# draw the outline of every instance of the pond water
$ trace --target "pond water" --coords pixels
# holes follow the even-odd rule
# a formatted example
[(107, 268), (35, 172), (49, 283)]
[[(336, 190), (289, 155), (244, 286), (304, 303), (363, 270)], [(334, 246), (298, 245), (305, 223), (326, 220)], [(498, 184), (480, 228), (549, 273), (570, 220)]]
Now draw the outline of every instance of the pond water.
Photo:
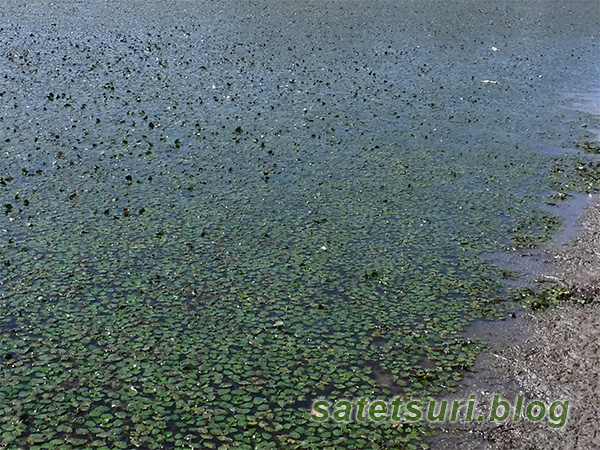
[(0, 388), (0, 448), (215, 448), (228, 444), (234, 448), (405, 448), (432, 431), (423, 425), (315, 423), (307, 412), (313, 398), (393, 397), (424, 398), (455, 387), (482, 347), (460, 335), (475, 319), (499, 317), (514, 304), (503, 271), (482, 255), (538, 244), (561, 224), (542, 204), (562, 199), (569, 192), (595, 193), (599, 163), (573, 148), (593, 138), (599, 115), (581, 106), (598, 91), (598, 4), (585, 1), (312, 1), (304, 2), (255, 0), (132, 2), (1, 1), (0, 14), (0, 260), (0, 349), (3, 358)]

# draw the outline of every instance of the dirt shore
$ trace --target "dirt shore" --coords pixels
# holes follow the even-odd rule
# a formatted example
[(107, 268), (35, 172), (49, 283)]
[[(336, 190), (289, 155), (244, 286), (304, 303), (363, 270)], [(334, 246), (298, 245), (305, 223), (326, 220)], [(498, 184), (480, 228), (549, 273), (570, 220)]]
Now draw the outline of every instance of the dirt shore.
[(550, 428), (548, 416), (538, 422), (526, 420), (500, 422), (478, 421), (450, 424), (440, 427), (438, 435), (429, 442), (432, 449), (487, 449), (494, 450), (517, 449), (543, 449), (554, 448), (592, 450), (600, 447), (600, 428), (597, 423), (600, 413), (600, 305), (597, 301), (600, 297), (600, 200), (596, 200), (584, 213), (580, 219), (582, 233), (563, 244), (551, 244), (544, 249), (548, 255), (545, 277), (590, 301), (584, 304), (577, 301), (564, 302), (547, 311), (533, 313), (523, 310), (503, 321), (477, 324), (468, 331), (474, 336), (487, 338), (490, 349), (479, 358), (473, 371), (467, 375), (455, 398), (467, 398), (474, 392), (483, 403), (477, 407), (473, 417), (489, 417), (489, 408), (493, 393), (499, 393), (514, 406), (517, 395), (523, 394), (526, 403), (537, 399), (548, 405), (557, 400), (569, 400), (568, 418), (564, 427), (557, 429)]

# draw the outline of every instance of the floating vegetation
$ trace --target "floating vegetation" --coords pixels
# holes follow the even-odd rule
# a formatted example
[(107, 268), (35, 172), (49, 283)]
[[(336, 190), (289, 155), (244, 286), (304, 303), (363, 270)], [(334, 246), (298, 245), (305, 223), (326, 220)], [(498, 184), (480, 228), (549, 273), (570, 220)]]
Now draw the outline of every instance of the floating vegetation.
[(572, 299), (574, 295), (571, 291), (563, 287), (551, 285), (546, 285), (536, 291), (529, 288), (522, 289), (520, 293), (520, 297), (524, 306), (531, 310), (545, 310), (557, 305), (561, 302), (567, 301)]
[(581, 144), (576, 144), (576, 148), (581, 148), (585, 153), (600, 154), (600, 145), (597, 144), (599, 143), (593, 143), (591, 142), (587, 141)]
[[(556, 144), (558, 135), (566, 130), (564, 116), (538, 114), (556, 108), (562, 81), (590, 71), (585, 45), (573, 50), (563, 33), (585, 33), (585, 8), (576, 8), (570, 17), (578, 26), (563, 26), (564, 13), (540, 26), (538, 12), (512, 3), (505, 13), (521, 23), (524, 35), (496, 30), (497, 4), (479, 4), (469, 21), (450, 27), (446, 17), (466, 17), (440, 2), (438, 14), (406, 2), (368, 7), (333, 1), (311, 8), (289, 2), (262, 8), (204, 2), (200, 6), (176, 2), (160, 3), (140, 16), (139, 5), (44, 5), (34, 2), (5, 5), (0, 15), (9, 22), (0, 41), (3, 83), (0, 93), (0, 268), (0, 448), (70, 448), (425, 449), (422, 439), (434, 431), (427, 424), (358, 423), (315, 423), (308, 418), (313, 398), (388, 397), (426, 398), (455, 389), (483, 346), (461, 334), (474, 319), (500, 317), (511, 304), (501, 277), (513, 276), (478, 258), (484, 252), (540, 244), (560, 225), (538, 208), (545, 196), (597, 191), (599, 164), (581, 155), (551, 155), (537, 151)], [(575, 54), (567, 71), (542, 84), (527, 74), (550, 67), (563, 71), (565, 54)], [(571, 122), (592, 120), (572, 111)], [(496, 85), (479, 81), (492, 76), (503, 81)], [(489, 50), (502, 39), (502, 51)]]

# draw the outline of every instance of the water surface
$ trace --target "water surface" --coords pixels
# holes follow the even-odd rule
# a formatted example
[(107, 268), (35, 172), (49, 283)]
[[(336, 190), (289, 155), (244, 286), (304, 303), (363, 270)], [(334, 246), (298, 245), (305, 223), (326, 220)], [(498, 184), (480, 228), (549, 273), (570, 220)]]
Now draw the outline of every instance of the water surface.
[(90, 445), (101, 448), (215, 448), (224, 444), (245, 448), (398, 448), (425, 435), (426, 427), (385, 424), (317, 424), (308, 420), (306, 405), (320, 394), (333, 399), (363, 396), (422, 398), (455, 387), (481, 347), (461, 335), (463, 328), (477, 318), (498, 316), (511, 303), (500, 271), (480, 254), (536, 244), (559, 224), (541, 205), (552, 193), (596, 189), (577, 167), (595, 168), (583, 155), (554, 149), (573, 149), (598, 123), (598, 115), (578, 110), (572, 93), (590, 94), (598, 77), (598, 6), (594, 2), (356, 1), (242, 1), (86, 2), (3, 1), (0, 10), (0, 118), (1, 220), (0, 346), (5, 359), (0, 382), (2, 444), (7, 448), (73, 448)]

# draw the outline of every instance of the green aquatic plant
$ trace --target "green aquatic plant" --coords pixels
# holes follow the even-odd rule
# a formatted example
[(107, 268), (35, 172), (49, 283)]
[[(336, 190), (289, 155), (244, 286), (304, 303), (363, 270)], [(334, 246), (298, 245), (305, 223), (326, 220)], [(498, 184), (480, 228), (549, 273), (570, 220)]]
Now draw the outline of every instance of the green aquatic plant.
[[(481, 84), (474, 72), (489, 70), (470, 58), (481, 51), (479, 40), (463, 39), (457, 48), (429, 47), (432, 28), (445, 33), (449, 15), (413, 11), (408, 2), (359, 10), (325, 1), (316, 12), (299, 11), (296, 27), (289, 27), (289, 8), (276, 3), (257, 15), (250, 9), (242, 18), (220, 2), (204, 2), (200, 7), (158, 2), (147, 15), (125, 2), (98, 18), (89, 4), (53, 7), (51, 16), (36, 3), (12, 3), (1, 11), (14, 22), (0, 40), (0, 54), (6, 56), (0, 100), (0, 206), (0, 448), (143, 448), (426, 449), (423, 440), (434, 431), (425, 424), (320, 424), (310, 421), (310, 401), (323, 395), (331, 399), (401, 395), (422, 399), (456, 389), (483, 346), (463, 336), (464, 328), (477, 319), (495, 319), (512, 307), (502, 272), (481, 256), (507, 247), (539, 245), (559, 227), (558, 221), (538, 208), (550, 189), (558, 196), (597, 191), (599, 165), (588, 156), (541, 153), (571, 124), (589, 120), (577, 114), (545, 115), (564, 86), (521, 80), (537, 64), (563, 71), (564, 47), (538, 25), (538, 12), (518, 16), (530, 38), (552, 51), (535, 57), (522, 34), (507, 37), (506, 47), (529, 57), (498, 67), (507, 80), (497, 85)], [(465, 22), (460, 36), (494, 36), (489, 19)], [(355, 16), (378, 32), (355, 41), (347, 35)], [(406, 30), (423, 45), (406, 47)], [(443, 8), (463, 8), (463, 4), (444, 3)], [(553, 83), (569, 78), (561, 71)]]
[(580, 144), (575, 144), (576, 148), (580, 148), (586, 153), (599, 154), (600, 152), (600, 146), (599, 144), (594, 142), (587, 141)]
[(530, 288), (523, 289), (519, 294), (522, 302), (525, 307), (531, 310), (545, 310), (565, 301), (571, 300), (574, 295), (569, 289), (563, 287), (550, 285), (551, 286), (544, 286), (538, 290), (533, 290)]

